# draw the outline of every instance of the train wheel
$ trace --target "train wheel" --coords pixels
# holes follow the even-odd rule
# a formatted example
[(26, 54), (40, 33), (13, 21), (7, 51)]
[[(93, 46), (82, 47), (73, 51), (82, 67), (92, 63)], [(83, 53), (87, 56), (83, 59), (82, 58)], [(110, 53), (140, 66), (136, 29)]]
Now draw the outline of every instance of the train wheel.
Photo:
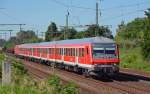
[(88, 69), (83, 69), (83, 72), (82, 72), (85, 77), (90, 77), (90, 75)]

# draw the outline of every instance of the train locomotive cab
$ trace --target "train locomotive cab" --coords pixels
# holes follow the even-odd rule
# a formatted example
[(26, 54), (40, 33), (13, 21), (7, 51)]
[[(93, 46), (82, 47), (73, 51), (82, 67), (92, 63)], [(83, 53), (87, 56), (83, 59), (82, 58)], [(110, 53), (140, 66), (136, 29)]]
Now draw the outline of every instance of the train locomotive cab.
[(113, 75), (114, 73), (118, 73), (119, 71), (119, 59), (118, 46), (114, 43), (96, 43), (98, 44), (93, 44), (92, 47), (92, 52), (93, 66), (94, 64), (93, 70), (94, 72), (100, 74)]

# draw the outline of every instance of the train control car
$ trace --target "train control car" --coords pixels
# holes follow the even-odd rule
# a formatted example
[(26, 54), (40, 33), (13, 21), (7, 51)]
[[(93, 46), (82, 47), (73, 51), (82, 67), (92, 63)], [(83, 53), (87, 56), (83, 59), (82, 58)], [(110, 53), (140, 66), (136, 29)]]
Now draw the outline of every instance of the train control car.
[(82, 72), (85, 76), (89, 75), (98, 74), (96, 75), (106, 74), (111, 74), (118, 73), (119, 71), (119, 61), (120, 63), (119, 56), (119, 50), (117, 44), (111, 39), (103, 37), (94, 37), (90, 38), (76, 39), (68, 40), (54, 41), (50, 42), (34, 43), (26, 44), (16, 45), (15, 50), (15, 54), (24, 58), (29, 58), (35, 61), (39, 60), (48, 64), (54, 64), (60, 67), (78, 72)]

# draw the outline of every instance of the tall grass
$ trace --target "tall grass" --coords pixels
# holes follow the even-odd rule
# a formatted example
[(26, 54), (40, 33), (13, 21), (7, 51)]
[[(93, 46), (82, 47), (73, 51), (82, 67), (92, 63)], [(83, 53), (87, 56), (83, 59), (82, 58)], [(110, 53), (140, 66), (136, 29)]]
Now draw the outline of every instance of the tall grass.
[(121, 63), (121, 67), (125, 68), (129, 68), (145, 71), (150, 71), (150, 61), (148, 61), (144, 60), (142, 55), (141, 52), (142, 54), (141, 49), (140, 47), (136, 47), (134, 48), (127, 48), (129, 49), (125, 48), (120, 48), (120, 55)]
[[(27, 70), (24, 67), (23, 63), (14, 59), (12, 59), (12, 83), (10, 85), (4, 86), (3, 87), (0, 83), (0, 94), (78, 94), (78, 91), (75, 84), (74, 83), (70, 83), (66, 85), (63, 85), (59, 77), (57, 76), (52, 76), (48, 79), (44, 81), (38, 81), (34, 79), (30, 76), (27, 74)], [(5, 55), (0, 54), (0, 60), (3, 61), (5, 57), (3, 56)]]

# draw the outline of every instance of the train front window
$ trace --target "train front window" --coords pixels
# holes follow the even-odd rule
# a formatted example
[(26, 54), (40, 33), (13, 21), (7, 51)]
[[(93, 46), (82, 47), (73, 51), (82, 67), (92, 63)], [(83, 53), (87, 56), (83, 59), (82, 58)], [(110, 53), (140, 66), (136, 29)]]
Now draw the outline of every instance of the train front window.
[(99, 48), (95, 47), (94, 49), (93, 47), (93, 57), (96, 58), (104, 58), (105, 56), (104, 52), (105, 52), (104, 48)]
[(93, 49), (93, 58), (98, 59), (103, 59), (116, 58), (116, 50), (115, 46), (94, 46)]
[(105, 48), (105, 54), (115, 54), (115, 48)]

